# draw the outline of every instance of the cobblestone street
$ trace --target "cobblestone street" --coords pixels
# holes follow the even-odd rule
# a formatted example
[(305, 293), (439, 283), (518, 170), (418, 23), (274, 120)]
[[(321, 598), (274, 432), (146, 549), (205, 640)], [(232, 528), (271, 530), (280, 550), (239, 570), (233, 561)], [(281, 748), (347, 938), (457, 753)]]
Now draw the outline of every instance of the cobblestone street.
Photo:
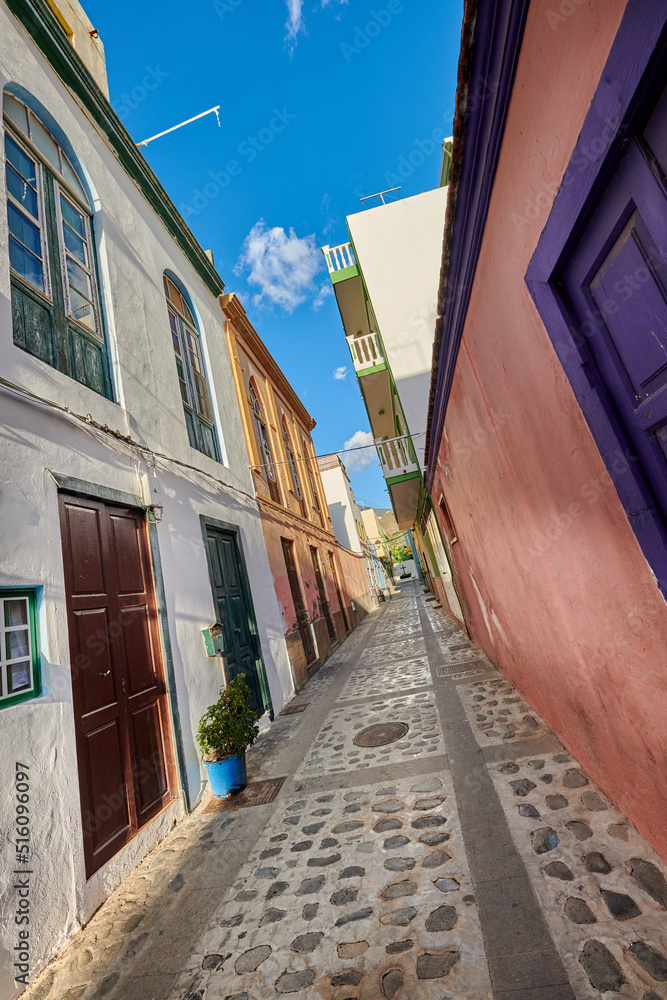
[(416, 584), (407, 584), (353, 633), (291, 704), (305, 709), (280, 716), (248, 756), (251, 783), (285, 778), (274, 800), (235, 809), (209, 798), (139, 866), (26, 994), (26, 1000), (256, 1000), (289, 994), (305, 1000), (589, 1000), (602, 995), (637, 1000), (667, 1000), (667, 885), (663, 863), (512, 687)]

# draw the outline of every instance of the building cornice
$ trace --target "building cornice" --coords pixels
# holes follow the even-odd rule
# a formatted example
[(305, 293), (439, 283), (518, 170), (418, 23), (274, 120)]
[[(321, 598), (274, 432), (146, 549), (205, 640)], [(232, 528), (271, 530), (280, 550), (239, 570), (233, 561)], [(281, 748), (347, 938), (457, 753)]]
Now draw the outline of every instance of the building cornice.
[(191, 263), (212, 294), (219, 295), (224, 288), (224, 283), (134, 142), (89, 71), (70, 43), (55, 15), (45, 0), (5, 0), (7, 7), (28, 33), (54, 71), (74, 96), (106, 139), (122, 167), (131, 178), (181, 250)]
[(230, 322), (241, 340), (245, 343), (254, 357), (264, 368), (268, 377), (301, 423), (310, 433), (317, 423), (308, 412), (284, 374), (248, 318), (242, 303), (235, 293), (220, 295), (219, 300), (223, 313)]
[(453, 151), (445, 225), (428, 415), (425, 451), (427, 468), (425, 479), (427, 490), (432, 487), (448, 401), (479, 255), (513, 86), (526, 17), (530, 0), (466, 0), (463, 22), (454, 125)]

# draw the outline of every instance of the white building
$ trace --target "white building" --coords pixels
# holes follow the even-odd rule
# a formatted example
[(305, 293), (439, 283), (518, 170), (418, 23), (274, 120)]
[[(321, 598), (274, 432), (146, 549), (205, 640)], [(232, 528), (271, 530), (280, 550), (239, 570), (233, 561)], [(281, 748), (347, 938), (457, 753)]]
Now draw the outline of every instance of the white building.
[[(453, 584), (449, 562), (440, 558), (441, 545), (434, 550), (429, 529), (440, 531), (423, 487), (424, 453), (438, 293), (448, 188), (443, 186), (346, 217), (350, 241), (335, 247), (323, 247), (347, 340), (398, 526), (414, 531), (422, 562), (429, 566), (430, 585), (460, 621), (463, 616)], [(449, 162), (450, 141), (443, 145), (443, 162)], [(441, 185), (446, 183), (448, 171), (442, 172)]]
[[(140, 859), (199, 798), (205, 785), (194, 737), (200, 716), (217, 697), (223, 680), (223, 659), (206, 653), (201, 630), (215, 620), (222, 622), (226, 677), (245, 671), (259, 711), (279, 711), (293, 687), (225, 341), (219, 297), (223, 283), (109, 105), (101, 44), (76, 0), (4, 2), (0, 2), (0, 88), (3, 94), (4, 208), (0, 216), (0, 387), (2, 466), (0, 521), (0, 750), (8, 791), (1, 797), (0, 828), (15, 830), (14, 768), (20, 764), (30, 790), (29, 861), (32, 880), (29, 979), (61, 948)], [(12, 995), (14, 923), (5, 920), (0, 938), (0, 996)], [(0, 882), (0, 908), (13, 914), (17, 901), (10, 877)], [(5, 842), (5, 866), (13, 867), (13, 833)], [(23, 24), (11, 11), (25, 11)]]

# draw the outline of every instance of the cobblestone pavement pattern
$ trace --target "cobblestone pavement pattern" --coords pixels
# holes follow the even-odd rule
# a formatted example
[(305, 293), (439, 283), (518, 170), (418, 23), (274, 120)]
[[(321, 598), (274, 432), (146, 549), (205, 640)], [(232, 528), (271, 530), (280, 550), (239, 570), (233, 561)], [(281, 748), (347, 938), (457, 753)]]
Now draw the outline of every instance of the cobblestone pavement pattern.
[[(667, 883), (664, 864), (507, 681), (447, 616), (412, 583), (358, 628), (295, 699), (304, 712), (279, 717), (249, 754), (249, 779), (286, 778), (274, 803), (228, 811), (210, 811), (210, 797), (142, 862), (24, 996), (29, 1000), (256, 1000), (289, 995), (302, 1000), (584, 1000), (619, 996), (630, 1000), (667, 1000)], [(354, 742), (369, 726), (403, 722), (408, 730), (391, 743), (363, 747)]]

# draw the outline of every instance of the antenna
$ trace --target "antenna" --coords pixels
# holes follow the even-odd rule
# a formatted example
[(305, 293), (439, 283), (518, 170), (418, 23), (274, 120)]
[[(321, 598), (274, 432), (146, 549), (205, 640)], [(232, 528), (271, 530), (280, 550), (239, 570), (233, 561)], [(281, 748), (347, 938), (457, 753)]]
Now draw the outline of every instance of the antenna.
[(215, 113), (219, 128), (221, 126), (219, 115), (220, 104), (216, 106), (166, 130), (136, 144), (138, 147), (145, 146), (150, 142), (205, 116), (211, 113)]
[(384, 195), (401, 189), (401, 186), (399, 186), (394, 188), (385, 190), (377, 193), (370, 196), (365, 196), (359, 199), (361, 202), (376, 197), (380, 197), (383, 205), (385, 204)]

